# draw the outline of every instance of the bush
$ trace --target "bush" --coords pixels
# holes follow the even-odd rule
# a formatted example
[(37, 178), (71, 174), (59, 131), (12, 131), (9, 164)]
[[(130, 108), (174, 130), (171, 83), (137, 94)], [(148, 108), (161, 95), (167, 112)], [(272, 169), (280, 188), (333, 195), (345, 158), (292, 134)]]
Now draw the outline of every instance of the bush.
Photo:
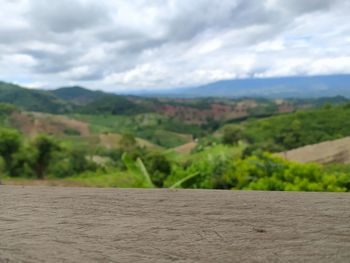
[(39, 135), (35, 140), (32, 145), (37, 154), (36, 153), (35, 160), (35, 169), (36, 175), (38, 179), (43, 179), (49, 166), (53, 160), (53, 159), (55, 152), (59, 151), (61, 148), (57, 141), (52, 138), (52, 137), (45, 135)]
[(159, 153), (150, 153), (144, 158), (143, 158), (145, 165), (147, 169), (150, 174), (152, 182), (158, 187), (163, 187), (164, 183), (164, 182), (171, 172), (171, 164), (170, 162), (163, 154)]
[(94, 162), (89, 160), (86, 152), (80, 149), (74, 149), (72, 150), (67, 150), (61, 151), (55, 154), (54, 159), (55, 161), (50, 164), (48, 168), (48, 172), (51, 176), (56, 177), (62, 178), (71, 176), (79, 174), (84, 172), (91, 171), (95, 171), (98, 169), (98, 165)]
[(340, 191), (342, 192), (349, 191), (350, 174), (339, 173), (335, 174), (330, 174), (324, 171), (320, 165), (316, 164), (303, 164), (291, 162), (272, 155), (270, 154), (264, 153), (257, 156), (252, 156), (242, 160), (235, 161), (232, 167), (233, 170), (227, 172), (226, 177), (225, 175), (226, 180), (231, 182), (234, 189), (257, 190), (300, 191)]
[(242, 128), (238, 127), (240, 126), (231, 125), (230, 126), (226, 126), (223, 131), (223, 134), (222, 141), (224, 144), (233, 145), (237, 144), (242, 138)]
[(22, 142), (20, 134), (16, 130), (8, 129), (2, 129), (4, 128), (0, 129), (0, 155), (3, 159), (5, 163), (5, 169), (11, 176), (11, 171), (13, 159), (13, 155), (17, 152), (19, 151)]
[(35, 177), (36, 175), (35, 168), (36, 164), (37, 150), (27, 146), (22, 146), (20, 150), (16, 153), (13, 156), (13, 161), (11, 169), (11, 173), (10, 175), (14, 177), (24, 177), (28, 178)]

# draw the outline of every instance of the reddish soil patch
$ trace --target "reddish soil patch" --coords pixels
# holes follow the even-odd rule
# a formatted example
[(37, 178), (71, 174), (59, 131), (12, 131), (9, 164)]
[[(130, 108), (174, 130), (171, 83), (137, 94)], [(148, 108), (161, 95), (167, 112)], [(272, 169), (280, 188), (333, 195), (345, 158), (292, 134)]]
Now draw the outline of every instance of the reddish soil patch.
[(295, 109), (295, 108), (290, 102), (282, 100), (277, 100), (276, 102), (278, 110), (278, 113), (289, 113), (294, 111)]
[(178, 147), (174, 148), (174, 152), (175, 151), (179, 153), (187, 154), (191, 153), (191, 152), (197, 145), (197, 143), (195, 142), (189, 142), (189, 143), (182, 145)]
[(18, 129), (22, 132), (30, 136), (34, 136), (40, 133), (43, 133), (55, 135), (64, 135), (67, 129), (72, 129), (78, 132), (82, 136), (90, 136), (89, 124), (80, 121), (74, 120), (64, 116), (54, 115), (39, 113), (31, 113), (15, 112), (11, 115), (10, 120), (13, 126)]
[(158, 109), (158, 113), (162, 114), (170, 118), (176, 118), (186, 123), (193, 124), (204, 124), (211, 120), (222, 120), (235, 119), (248, 116), (248, 110), (254, 108), (258, 106), (256, 102), (251, 100), (247, 100), (238, 103), (234, 105), (222, 104), (215, 103), (211, 104), (209, 108), (205, 109), (201, 109), (193, 107), (187, 106), (179, 106), (167, 105), (163, 106)]

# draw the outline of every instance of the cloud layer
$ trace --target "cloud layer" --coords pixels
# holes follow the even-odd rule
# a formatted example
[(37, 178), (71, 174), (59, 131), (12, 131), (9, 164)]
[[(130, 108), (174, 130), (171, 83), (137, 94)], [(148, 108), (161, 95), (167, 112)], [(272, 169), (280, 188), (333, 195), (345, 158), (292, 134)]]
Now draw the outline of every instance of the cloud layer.
[(350, 5), (349, 1), (325, 0), (223, 0), (219, 1), (199, 0), (194, 1), (182, 0), (132, 0), (128, 1), (90, 0), (62, 0), (58, 1), (38, 0), (0, 0), (1, 7), (0, 12), (3, 21), (0, 25), (0, 79), (18, 83), (33, 87), (52, 87), (75, 84), (112, 91), (122, 91), (136, 89), (149, 89), (197, 85), (221, 79), (233, 78), (350, 73)]

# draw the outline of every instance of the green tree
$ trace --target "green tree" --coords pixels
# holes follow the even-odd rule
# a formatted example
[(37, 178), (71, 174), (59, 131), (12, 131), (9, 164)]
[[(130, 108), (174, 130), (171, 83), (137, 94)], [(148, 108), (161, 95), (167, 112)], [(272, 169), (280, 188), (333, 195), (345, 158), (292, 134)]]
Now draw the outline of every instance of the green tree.
[(130, 134), (123, 134), (121, 139), (119, 143), (121, 148), (127, 151), (134, 149), (136, 146), (136, 140), (134, 136)]
[(291, 122), (289, 126), (282, 130), (281, 134), (277, 135), (276, 138), (277, 142), (281, 143), (286, 149), (289, 149), (296, 148), (302, 145), (301, 140), (302, 133), (302, 129), (301, 122), (297, 119), (296, 119)]
[(35, 140), (33, 145), (37, 152), (36, 155), (36, 163), (35, 168), (36, 174), (39, 179), (43, 179), (48, 168), (54, 156), (54, 153), (60, 150), (60, 146), (59, 145), (52, 137), (45, 135), (39, 135)]
[(56, 177), (62, 178), (75, 175), (80, 174), (87, 171), (96, 171), (99, 166), (95, 162), (87, 158), (87, 154), (84, 150), (80, 149), (67, 149), (61, 148), (61, 151), (54, 154), (55, 161), (50, 164), (47, 173)]
[(150, 174), (152, 180), (154, 184), (158, 187), (163, 187), (164, 182), (166, 178), (170, 175), (171, 171), (171, 164), (170, 162), (163, 154), (159, 153), (149, 153), (144, 160), (145, 162), (146, 167)]
[(18, 110), (14, 105), (6, 103), (0, 103), (0, 115), (6, 115), (10, 114), (15, 111), (19, 111)]
[(0, 157), (1, 155), (4, 160), (5, 164), (5, 170), (11, 174), (11, 168), (13, 159), (13, 155), (20, 149), (22, 143), (20, 134), (17, 131), (9, 129), (0, 129)]
[(11, 176), (18, 177), (34, 177), (35, 175), (36, 152), (36, 150), (31, 148), (27, 145), (23, 146), (22, 146), (20, 150), (13, 155), (13, 159), (11, 167)]
[(223, 131), (223, 133), (222, 142), (225, 144), (232, 145), (237, 144), (242, 137), (242, 128), (234, 125), (229, 125), (231, 126), (226, 126)]

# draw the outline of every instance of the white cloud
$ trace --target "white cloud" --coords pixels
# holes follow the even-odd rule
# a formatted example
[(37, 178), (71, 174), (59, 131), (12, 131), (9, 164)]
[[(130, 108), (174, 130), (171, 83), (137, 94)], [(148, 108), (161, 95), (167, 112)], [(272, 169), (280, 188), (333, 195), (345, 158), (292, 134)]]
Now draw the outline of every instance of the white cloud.
[(316, 59), (311, 63), (310, 67), (309, 71), (308, 69), (309, 74), (342, 74), (349, 73), (350, 65), (350, 56), (343, 56), (345, 57), (340, 56), (342, 57), (337, 57)]
[(214, 39), (202, 44), (198, 47), (198, 53), (203, 54), (210, 53), (214, 51), (219, 49), (222, 45), (222, 41), (218, 40), (219, 39)]
[(56, 2), (41, 0), (0, 0), (2, 22), (0, 26), (0, 78), (5, 81), (15, 81), (35, 87), (39, 86), (56, 87), (61, 85), (78, 84), (94, 88), (114, 91), (141, 88), (161, 88), (196, 85), (222, 79), (258, 76), (277, 76), (346, 73), (350, 73), (349, 63), (350, 51), (349, 47), (350, 23), (348, 17), (350, 6), (349, 1), (331, 0), (224, 0), (220, 1), (200, 0), (193, 2), (186, 0), (157, 0), (153, 1), (139, 0), (122, 1), (64, 0)]

